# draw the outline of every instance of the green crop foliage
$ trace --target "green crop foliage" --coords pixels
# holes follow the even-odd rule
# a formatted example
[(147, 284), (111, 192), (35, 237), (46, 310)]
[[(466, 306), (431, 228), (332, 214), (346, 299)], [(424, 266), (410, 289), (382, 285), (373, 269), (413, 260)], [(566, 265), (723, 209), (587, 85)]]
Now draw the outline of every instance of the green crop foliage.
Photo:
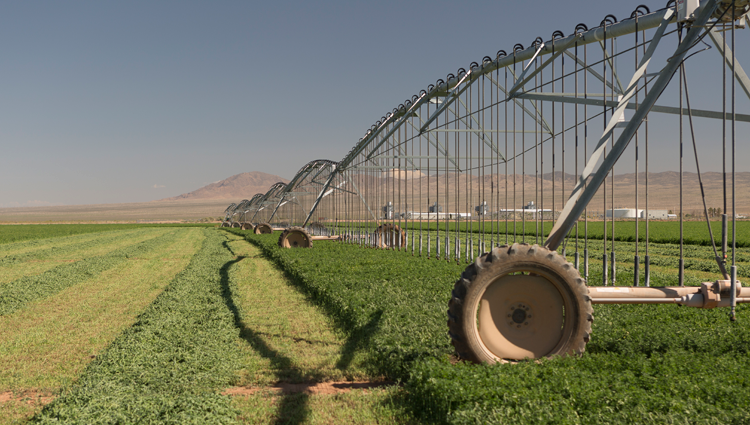
[(372, 375), (383, 375), (391, 379), (406, 379), (412, 363), (418, 359), (445, 355), (452, 350), (445, 329), (445, 313), (454, 281), (464, 266), (451, 262), (414, 258), (410, 254), (373, 249), (362, 249), (341, 243), (317, 241), (313, 249), (282, 249), (277, 246), (278, 235), (256, 235), (236, 229), (224, 229), (233, 233), (246, 235), (247, 239), (261, 248), (266, 256), (280, 264), (296, 285), (326, 310), (347, 335), (353, 346), (350, 351), (362, 351), (368, 353)]
[(176, 223), (172, 224), (136, 223), (128, 223), (126, 224), (43, 224), (21, 225), (0, 225), (0, 244), (3, 244), (28, 240), (42, 239), (115, 230), (120, 230), (150, 227), (215, 227), (215, 224), (209, 223)]
[[(433, 221), (428, 222), (406, 221), (402, 219), (389, 221), (405, 229), (426, 232), (430, 231), (435, 233), (439, 230), (442, 235), (447, 229), (453, 236), (457, 230), (462, 238), (465, 232), (499, 235), (504, 240), (506, 232), (510, 235), (538, 236), (542, 238), (549, 235), (553, 225), (552, 221), (537, 222), (533, 220), (526, 220), (525, 224), (519, 219), (515, 223), (511, 220), (506, 224), (505, 220), (494, 221), (488, 220), (483, 221), (477, 220), (468, 222), (444, 221), (437, 223)], [(679, 221), (651, 221), (648, 225), (650, 243), (679, 243)], [(685, 221), (683, 225), (683, 244), (710, 246), (711, 242), (706, 221)], [(605, 237), (604, 221), (589, 221), (587, 227), (583, 221), (578, 221), (578, 235), (582, 240), (586, 233), (589, 240), (600, 240)], [(615, 221), (615, 241), (636, 242), (636, 228), (634, 220)], [(750, 221), (737, 221), (737, 247), (750, 247)], [(711, 228), (717, 246), (721, 244), (721, 221), (711, 221)], [(640, 219), (638, 229), (638, 241), (646, 241), (646, 222)], [(607, 239), (612, 239), (612, 221), (607, 221), (606, 235)], [(728, 224), (728, 240), (731, 247), (732, 233), (732, 225), (731, 220)], [(569, 239), (574, 239), (576, 234), (575, 226), (569, 234)], [(337, 227), (346, 228), (347, 222), (339, 222)], [(367, 231), (373, 232), (377, 226), (371, 224)], [(361, 223), (353, 223), (349, 226), (356, 228)]]
[(0, 245), (0, 265), (5, 267), (31, 260), (43, 260), (53, 258), (60, 258), (77, 251), (97, 246), (114, 243), (131, 234), (143, 234), (149, 230), (135, 229), (129, 231), (119, 230), (81, 234), (73, 236), (30, 240)]
[[(333, 242), (316, 242), (313, 249), (280, 249), (276, 244), (278, 235), (254, 235), (235, 229), (228, 229), (257, 245), (292, 277), (297, 285), (328, 312), (370, 358), (374, 372), (405, 381), (405, 403), (418, 418), (429, 423), (576, 423), (588, 424), (611, 423), (750, 423), (750, 413), (742, 407), (750, 395), (750, 382), (743, 371), (750, 368), (750, 307), (737, 306), (738, 322), (729, 322), (727, 309), (704, 310), (670, 305), (596, 305), (592, 340), (587, 346), (587, 351), (581, 358), (558, 358), (512, 364), (478, 365), (452, 361), (445, 314), (452, 285), (466, 265), (412, 257), (410, 251), (400, 253)], [(651, 243), (652, 264), (662, 264), (660, 271), (652, 270), (652, 284), (676, 284), (675, 245)], [(710, 261), (714, 252), (707, 246), (686, 247), (688, 270), (719, 272)], [(631, 284), (634, 259), (626, 260), (618, 264), (618, 284)], [(601, 265), (592, 260), (590, 282), (601, 280)], [(601, 257), (601, 242), (591, 245), (592, 259)], [(687, 284), (700, 284), (700, 275), (687, 273)], [(634, 243), (618, 245), (632, 250)]]
[(229, 398), (218, 393), (232, 384), (234, 372), (241, 367), (241, 354), (238, 344), (237, 311), (232, 300), (233, 287), (228, 277), (228, 269), (236, 260), (224, 244), (226, 238), (223, 233), (207, 229), (203, 245), (187, 267), (174, 278), (167, 288), (140, 316), (138, 321), (121, 335), (90, 364), (79, 380), (33, 419), (37, 423), (134, 423), (185, 424), (235, 423), (239, 413), (231, 407)]
[[(582, 358), (560, 358), (536, 362), (487, 366), (460, 363), (453, 365), (443, 359), (433, 359), (416, 364), (406, 387), (415, 411), (428, 421), (455, 423), (495, 422), (538, 423), (748, 423), (750, 413), (740, 407), (750, 394), (747, 378), (739, 372), (749, 367), (750, 333), (746, 325), (729, 323), (725, 310), (704, 311), (685, 307), (613, 305), (596, 307), (593, 338)], [(740, 316), (750, 313), (747, 308), (739, 307)]]
[(0, 315), (7, 315), (23, 307), (28, 303), (51, 295), (111, 268), (131, 257), (136, 257), (141, 253), (150, 251), (170, 242), (176, 238), (176, 232), (171, 232), (163, 235), (157, 230), (154, 237), (143, 242), (121, 248), (106, 254), (85, 259), (74, 263), (61, 265), (36, 276), (27, 276), (0, 286)]

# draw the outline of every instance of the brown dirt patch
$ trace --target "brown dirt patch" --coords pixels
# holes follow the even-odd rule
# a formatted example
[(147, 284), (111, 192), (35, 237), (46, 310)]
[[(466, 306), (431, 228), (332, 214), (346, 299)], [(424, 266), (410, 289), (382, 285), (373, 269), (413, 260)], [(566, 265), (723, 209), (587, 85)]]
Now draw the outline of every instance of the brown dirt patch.
[(350, 391), (353, 389), (372, 389), (395, 384), (394, 382), (388, 381), (380, 381), (376, 382), (364, 381), (358, 382), (341, 381), (337, 382), (309, 383), (292, 383), (280, 382), (272, 386), (266, 387), (232, 387), (227, 389), (222, 392), (223, 395), (236, 396), (249, 396), (261, 391), (270, 391), (285, 394), (305, 393), (310, 394), (336, 394)]
[(38, 405), (45, 405), (50, 403), (55, 397), (51, 392), (39, 390), (23, 390), (25, 391), (13, 392), (4, 392), (0, 393), (0, 403), (6, 403), (10, 402), (17, 403), (24, 403), (31, 406)]

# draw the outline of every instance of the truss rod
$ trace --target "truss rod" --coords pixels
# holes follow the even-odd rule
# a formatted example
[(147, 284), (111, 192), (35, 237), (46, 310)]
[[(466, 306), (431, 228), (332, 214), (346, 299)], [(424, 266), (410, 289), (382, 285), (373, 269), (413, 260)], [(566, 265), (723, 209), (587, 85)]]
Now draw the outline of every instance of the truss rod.
[[(517, 97), (544, 101), (576, 104), (600, 106), (615, 107), (619, 106), (621, 102), (615, 101), (605, 101), (597, 99), (577, 98), (557, 95), (549, 93), (536, 93), (526, 92)], [(716, 119), (731, 119), (731, 113), (723, 113), (716, 111), (705, 110), (699, 109), (692, 109), (691, 111), (694, 117), (698, 117)], [(650, 112), (680, 115), (680, 108), (658, 105), (654, 105)], [(750, 122), (750, 115), (744, 114), (737, 114), (737, 121)], [(628, 103), (625, 109), (635, 110), (638, 105), (634, 103)], [(686, 109), (682, 108), (684, 113)]]
[[(560, 246), (565, 236), (575, 223), (626, 147), (644, 119), (670, 81), (675, 72), (702, 31), (701, 27), (705, 25), (717, 6), (717, 0), (710, 0), (701, 8), (700, 13), (664, 69), (656, 80), (643, 102), (636, 110), (633, 116), (611, 149), (610, 153), (604, 158), (603, 162), (584, 189), (584, 183), (587, 177), (586, 171), (593, 172), (594, 161), (590, 161), (591, 167), (587, 166), (585, 170), (545, 243), (547, 247), (553, 250)], [(668, 22), (672, 19), (673, 10), (669, 8), (664, 15), (663, 22), (659, 29), (662, 33)], [(652, 40), (649, 50), (643, 60), (642, 65), (644, 70), (656, 46)], [(612, 117), (613, 121), (618, 118), (625, 105), (621, 105)], [(634, 77), (640, 78), (642, 74), (637, 72)], [(627, 94), (622, 101), (627, 102)], [(632, 91), (630, 86), (628, 92)]]
[[(708, 34), (712, 40), (718, 51), (724, 58), (728, 67), (734, 70), (736, 79), (748, 97), (750, 99), (750, 79), (735, 57), (731, 49), (725, 45), (723, 36), (714, 28)], [(738, 114), (739, 117), (742, 114)]]

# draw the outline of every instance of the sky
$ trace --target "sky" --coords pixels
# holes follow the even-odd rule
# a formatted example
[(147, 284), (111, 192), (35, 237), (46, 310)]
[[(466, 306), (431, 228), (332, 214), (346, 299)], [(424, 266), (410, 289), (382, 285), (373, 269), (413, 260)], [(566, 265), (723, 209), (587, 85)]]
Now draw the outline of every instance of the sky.
[[(179, 195), (242, 172), (261, 171), (291, 179), (299, 168), (312, 159), (340, 160), (375, 121), (427, 85), (502, 49), (510, 51), (515, 43), (530, 44), (538, 35), (547, 40), (557, 28), (568, 35), (581, 22), (594, 27), (609, 13), (623, 20), (644, 0), (610, 2), (592, 0), (548, 1), (326, 1), (147, 1), (118, 2), (70, 1), (0, 2), (0, 49), (2, 53), (0, 105), (0, 207), (142, 202)], [(720, 171), (720, 161), (712, 155), (701, 168)], [(666, 2), (645, 2), (653, 11), (664, 6)]]

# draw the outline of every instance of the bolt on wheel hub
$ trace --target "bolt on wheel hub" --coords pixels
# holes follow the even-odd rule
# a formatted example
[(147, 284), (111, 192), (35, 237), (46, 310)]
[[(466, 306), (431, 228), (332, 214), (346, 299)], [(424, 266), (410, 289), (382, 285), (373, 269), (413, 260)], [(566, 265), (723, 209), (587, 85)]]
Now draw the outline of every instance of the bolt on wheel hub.
[[(487, 349), (497, 357), (508, 359), (539, 358), (552, 350), (559, 342), (562, 336), (562, 327), (564, 320), (563, 298), (554, 285), (544, 278), (538, 276), (522, 275), (510, 275), (497, 280), (487, 288), (481, 299), (479, 311), (477, 315), (477, 325), (480, 338)], [(544, 313), (538, 319), (536, 312)]]
[(532, 315), (528, 306), (523, 304), (518, 304), (510, 306), (510, 312), (507, 316), (512, 320), (508, 321), (510, 326), (516, 325), (516, 327), (527, 326), (530, 324), (529, 319), (531, 319)]

